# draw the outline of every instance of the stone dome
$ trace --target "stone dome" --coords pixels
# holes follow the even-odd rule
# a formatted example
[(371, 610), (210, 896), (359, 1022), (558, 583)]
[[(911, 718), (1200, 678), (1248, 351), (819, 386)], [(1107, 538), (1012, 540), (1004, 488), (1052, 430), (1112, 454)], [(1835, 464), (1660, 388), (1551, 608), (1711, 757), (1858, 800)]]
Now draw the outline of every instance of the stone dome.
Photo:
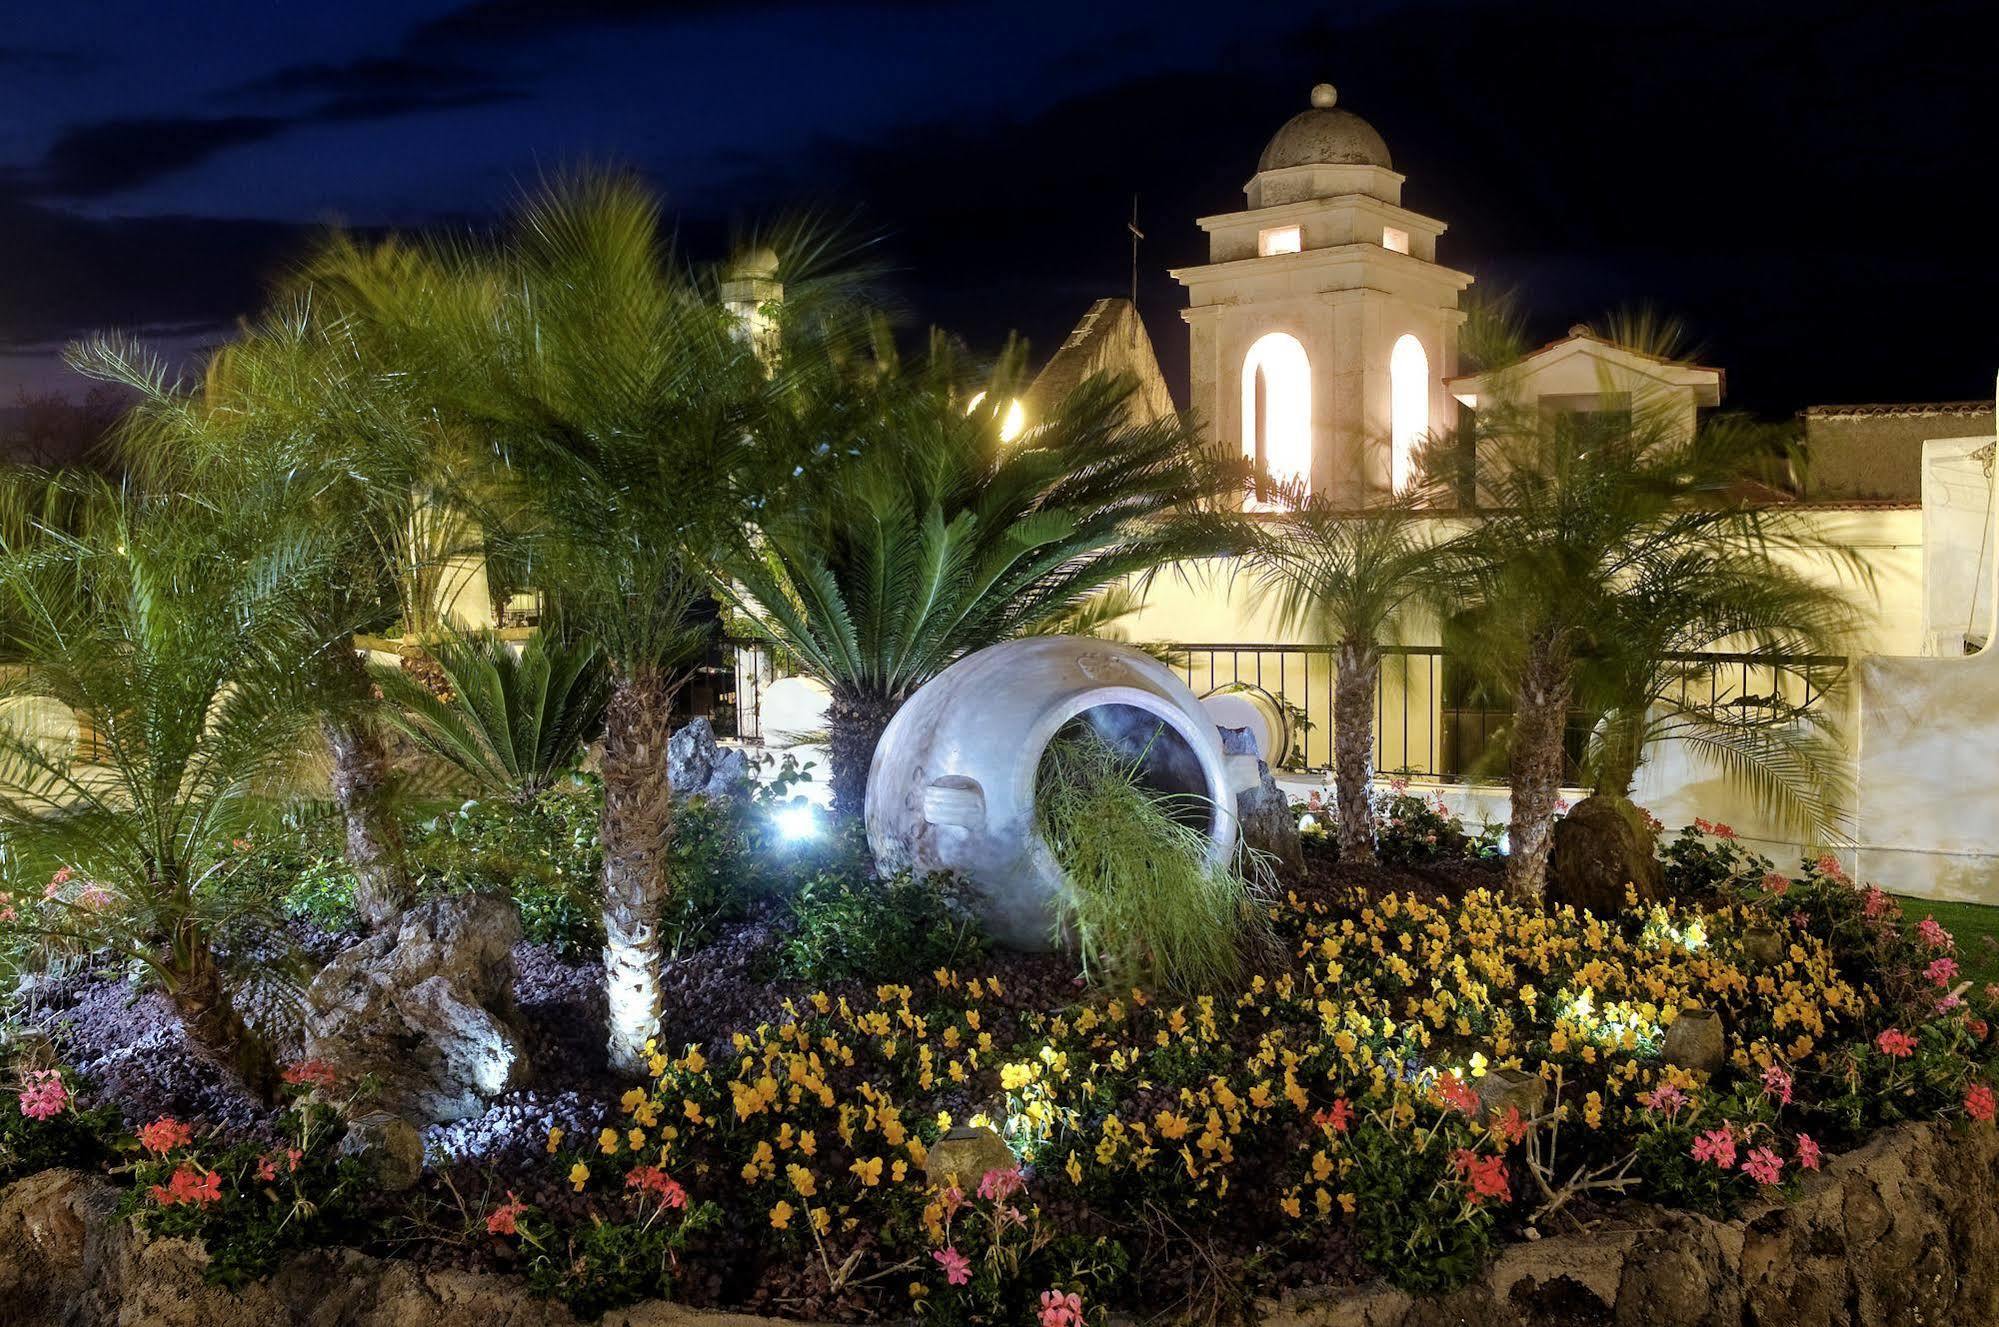
[(1282, 125), (1266, 146), (1258, 162), (1258, 172), (1305, 165), (1372, 165), (1388, 168), (1392, 165), (1388, 148), (1379, 133), (1366, 120), (1349, 111), (1336, 108), (1337, 92), (1331, 84), (1319, 84), (1312, 89), (1311, 108), (1301, 112)]

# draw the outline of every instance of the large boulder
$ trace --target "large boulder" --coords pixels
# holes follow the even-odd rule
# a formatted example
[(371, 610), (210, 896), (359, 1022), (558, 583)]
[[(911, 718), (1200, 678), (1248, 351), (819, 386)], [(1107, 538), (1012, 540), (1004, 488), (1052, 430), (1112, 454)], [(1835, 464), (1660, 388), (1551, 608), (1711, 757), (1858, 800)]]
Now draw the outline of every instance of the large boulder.
[(1600, 917), (1611, 917), (1626, 907), (1628, 893), (1634, 889), (1639, 903), (1659, 902), (1665, 895), (1663, 868), (1656, 855), (1655, 839), (1642, 811), (1627, 799), (1592, 795), (1579, 802), (1555, 823), (1547, 881), (1547, 896), (1551, 903), (1572, 905)]
[(306, 1056), (326, 1062), (345, 1083), (372, 1075), (380, 1088), (370, 1107), (422, 1121), (441, 1122), (466, 1118), (481, 1112), (491, 1097), (524, 1083), (528, 1069), (515, 1026), (513, 948), (522, 938), (517, 908), (506, 899), (470, 894), (430, 900), (405, 913), (394, 931), (384, 931), (342, 952), (315, 977), (307, 993)]
[(1258, 750), (1256, 735), (1248, 727), (1217, 727), (1223, 749), (1227, 755), (1257, 758), (1258, 783), (1239, 792), (1235, 798), (1241, 841), (1251, 849), (1271, 855), (1284, 869), (1294, 872), (1303, 871), (1303, 854), (1297, 817), (1291, 813), (1289, 799), (1277, 783), (1270, 768)]
[(708, 717), (697, 717), (684, 726), (669, 739), (667, 757), (669, 786), (677, 798), (705, 797), (714, 800), (747, 798), (750, 784), (750, 768), (747, 753), (739, 749), (720, 746)]

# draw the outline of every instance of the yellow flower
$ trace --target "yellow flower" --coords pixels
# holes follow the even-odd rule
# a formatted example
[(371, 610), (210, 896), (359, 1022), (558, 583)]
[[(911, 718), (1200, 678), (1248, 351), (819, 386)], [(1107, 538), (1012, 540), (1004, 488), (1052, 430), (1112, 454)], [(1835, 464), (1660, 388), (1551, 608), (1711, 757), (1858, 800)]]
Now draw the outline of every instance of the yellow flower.
[(831, 1219), (830, 1214), (824, 1207), (812, 1209), (810, 1213), (811, 1220), (814, 1230), (823, 1235), (830, 1226)]
[(1287, 1217), (1298, 1220), (1302, 1213), (1302, 1207), (1299, 1197), (1295, 1194), (1288, 1194), (1280, 1202), (1280, 1208)]
[(601, 1131), (598, 1142), (600, 1149), (604, 1155), (615, 1155), (619, 1149), (619, 1135), (615, 1129), (607, 1127)]
[(583, 1163), (579, 1161), (571, 1167), (568, 1176), (569, 1181), (574, 1191), (581, 1192), (587, 1183), (590, 1176), (589, 1168)]
[(786, 1229), (795, 1211), (787, 1201), (780, 1200), (770, 1209), (769, 1218), (770, 1225), (775, 1229), (782, 1230)]
[(866, 1160), (856, 1159), (850, 1166), (850, 1172), (860, 1179), (864, 1187), (873, 1187), (879, 1184), (883, 1168), (883, 1159), (879, 1157)]
[(1076, 1152), (1071, 1149), (1065, 1167), (1065, 1171), (1073, 1184), (1080, 1185), (1083, 1177), (1083, 1170)]
[(810, 1170), (795, 1163), (787, 1166), (787, 1176), (795, 1190), (803, 1197), (810, 1198), (816, 1194), (816, 1179)]
[(546, 1146), (547, 1153), (553, 1155), (560, 1147), (565, 1134), (564, 1130), (558, 1126), (550, 1129)]
[(621, 1109), (628, 1114), (634, 1112), (646, 1100), (647, 1094), (643, 1089), (633, 1088), (626, 1092), (621, 1099)]

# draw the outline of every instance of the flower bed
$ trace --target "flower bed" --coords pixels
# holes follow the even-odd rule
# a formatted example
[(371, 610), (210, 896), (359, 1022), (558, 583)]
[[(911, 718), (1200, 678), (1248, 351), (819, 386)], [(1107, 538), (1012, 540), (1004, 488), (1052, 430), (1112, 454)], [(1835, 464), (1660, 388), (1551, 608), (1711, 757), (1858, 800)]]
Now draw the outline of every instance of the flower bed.
[[(412, 1196), (394, 1200), (357, 1185), (313, 1115), (349, 1090), (296, 1068), (298, 1142), (204, 1137), (155, 1122), (124, 1150), (143, 1157), (127, 1204), (147, 1230), (204, 1240), (210, 1277), (246, 1282), (311, 1244), (347, 1242), (480, 1269), (515, 1271), (583, 1316), (653, 1296), (811, 1319), (1034, 1323), (1070, 1327), (1123, 1311), (1237, 1317), (1261, 1296), (1385, 1277), (1403, 1293), (1470, 1293), (1502, 1247), (1622, 1216), (1632, 1198), (1719, 1219), (1810, 1192), (1830, 1157), (1896, 1120), (1943, 1120), (1990, 1133), (1990, 990), (1964, 987), (1950, 936), (1816, 862), (1799, 873), (1725, 885), (1732, 902), (1697, 912), (1654, 907), (1606, 920), (1518, 905), (1476, 888), (1457, 898), (1298, 880), (1271, 911), (1289, 954), (1225, 994), (1186, 999), (1057, 987), (1050, 965), (1006, 958), (881, 984), (773, 992), (756, 1021), (699, 1046), (657, 1046), (650, 1081), (557, 1124), (528, 1159), (437, 1174)], [(990, 1126), (1010, 1150), (970, 1173), (936, 1174), (930, 1149), (963, 1125)], [(1685, 1009), (1710, 1010), (1725, 1042), (1715, 1072), (1668, 1052)], [(38, 1079), (8, 1136), (75, 1125)]]

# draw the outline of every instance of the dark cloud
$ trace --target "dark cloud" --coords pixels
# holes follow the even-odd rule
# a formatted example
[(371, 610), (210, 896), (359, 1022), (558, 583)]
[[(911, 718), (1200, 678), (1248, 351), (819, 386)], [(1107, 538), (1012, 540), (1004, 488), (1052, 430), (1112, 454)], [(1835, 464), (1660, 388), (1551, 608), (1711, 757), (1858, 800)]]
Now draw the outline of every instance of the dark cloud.
[(293, 122), (284, 116), (234, 115), (218, 117), (113, 118), (73, 126), (59, 135), (29, 179), (40, 192), (59, 197), (88, 198), (118, 193), (189, 168), (228, 148), (261, 141), (280, 133)]
[(628, 24), (666, 24), (691, 19), (741, 15), (812, 8), (839, 9), (910, 7), (943, 8), (950, 0), (878, 0), (873, 4), (856, 5), (835, 0), (474, 0), (414, 29), (409, 44), (513, 43), (550, 33), (583, 27)]
[(414, 99), (502, 91), (504, 82), (492, 72), (467, 63), (399, 55), (362, 58), (344, 63), (307, 62), (290, 65), (236, 85), (233, 94), (252, 97), (285, 96), (340, 98), (397, 98)]
[(55, 75), (80, 73), (92, 67), (94, 62), (75, 51), (0, 45), (0, 71), (7, 71), (17, 75)]

